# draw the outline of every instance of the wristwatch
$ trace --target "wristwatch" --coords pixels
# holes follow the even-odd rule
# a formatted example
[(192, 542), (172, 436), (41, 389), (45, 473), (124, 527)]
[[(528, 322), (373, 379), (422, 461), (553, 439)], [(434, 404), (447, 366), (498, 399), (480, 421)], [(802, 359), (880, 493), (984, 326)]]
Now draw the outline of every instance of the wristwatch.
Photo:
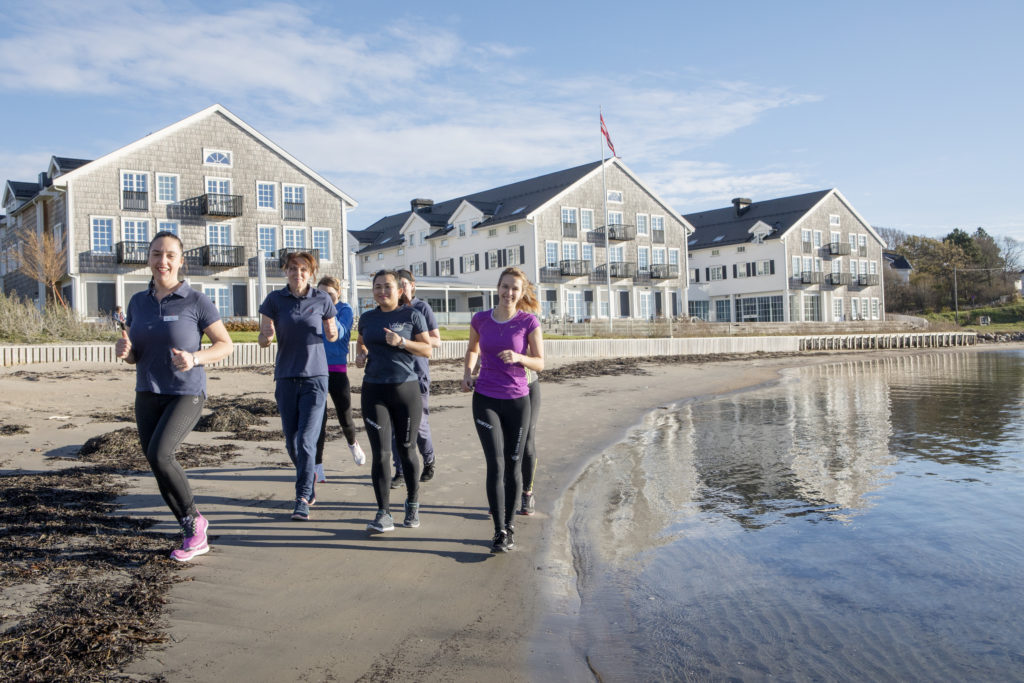
[(403, 336), (400, 340), (399, 347), (404, 350), (405, 350), (406, 346), (406, 341), (404, 337)]

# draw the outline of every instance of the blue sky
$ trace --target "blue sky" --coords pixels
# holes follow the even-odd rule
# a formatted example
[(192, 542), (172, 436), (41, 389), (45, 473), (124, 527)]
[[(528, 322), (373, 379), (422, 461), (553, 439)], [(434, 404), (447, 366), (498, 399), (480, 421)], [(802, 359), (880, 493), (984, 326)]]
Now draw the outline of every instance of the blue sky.
[(355, 198), (361, 204), (349, 218), (354, 229), (406, 208), (414, 196), (440, 200), (599, 159), (598, 106), (602, 108), (617, 152), (645, 183), (682, 214), (727, 205), (735, 195), (764, 199), (832, 187), (839, 188), (870, 223), (938, 237), (958, 227), (1024, 240), (1020, 154), (1024, 147), (1022, 2), (676, 2), (320, 2), (194, 2), (0, 2), (0, 86), (3, 90), (0, 178), (32, 180), (52, 155), (96, 158), (218, 101)]

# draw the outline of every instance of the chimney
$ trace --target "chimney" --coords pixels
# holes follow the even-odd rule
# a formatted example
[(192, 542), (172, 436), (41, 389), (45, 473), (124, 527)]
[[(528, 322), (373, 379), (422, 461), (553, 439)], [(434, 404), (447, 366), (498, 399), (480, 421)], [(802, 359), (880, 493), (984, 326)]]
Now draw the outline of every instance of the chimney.
[(38, 178), (38, 188), (42, 189), (47, 187), (52, 183), (46, 171), (44, 171), (39, 173)]
[(432, 199), (417, 198), (410, 201), (412, 212), (419, 212), (422, 210), (429, 212), (434, 203)]
[(752, 199), (739, 197), (731, 200), (735, 207), (737, 216), (742, 216), (749, 208), (752, 202)]

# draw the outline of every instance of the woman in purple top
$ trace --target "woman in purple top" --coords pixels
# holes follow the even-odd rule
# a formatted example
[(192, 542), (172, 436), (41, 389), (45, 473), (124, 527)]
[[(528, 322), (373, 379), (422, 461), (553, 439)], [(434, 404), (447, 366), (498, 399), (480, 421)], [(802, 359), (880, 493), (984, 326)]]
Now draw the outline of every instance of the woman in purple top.
[[(514, 546), (514, 512), (522, 492), (521, 458), (525, 435), (530, 422), (530, 404), (527, 371), (540, 372), (544, 367), (542, 331), (536, 317), (539, 307), (532, 285), (520, 269), (512, 267), (503, 270), (498, 283), (499, 304), (494, 309), (473, 315), (464, 366), (463, 392), (474, 391), (472, 403), (473, 416), (486, 460), (486, 493), (495, 531), (491, 552), (506, 552)], [(473, 373), (480, 356), (480, 375), (474, 380)]]
[[(116, 357), (136, 366), (135, 416), (142, 449), (157, 481), (161, 495), (182, 528), (183, 546), (170, 554), (176, 561), (187, 561), (208, 551), (207, 521), (196, 509), (192, 492), (184, 471), (174, 456), (174, 452), (198, 421), (206, 398), (206, 376), (202, 366), (222, 359), (232, 353), (232, 342), (216, 308), (209, 298), (177, 278), (183, 263), (183, 244), (175, 234), (163, 231), (156, 234), (149, 246), (148, 264), (152, 275), (149, 290), (135, 294), (128, 304), (126, 322), (115, 348)], [(204, 333), (213, 343), (207, 350), (199, 348)]]

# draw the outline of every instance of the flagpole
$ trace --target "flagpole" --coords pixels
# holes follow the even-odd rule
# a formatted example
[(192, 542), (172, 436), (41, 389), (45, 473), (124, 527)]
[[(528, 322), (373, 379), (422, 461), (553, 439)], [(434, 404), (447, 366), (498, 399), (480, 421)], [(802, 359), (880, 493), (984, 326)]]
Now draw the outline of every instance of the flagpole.
[[(610, 227), (608, 224), (607, 195), (605, 169), (605, 148), (604, 133), (602, 129), (599, 133), (601, 148), (602, 172), (603, 204), (603, 219), (606, 254), (606, 280), (608, 300), (609, 322), (609, 335), (613, 330), (613, 321), (614, 313), (610, 270), (611, 272), (611, 262), (609, 240), (610, 242)], [(603, 126), (603, 111), (599, 105), (599, 116)]]

